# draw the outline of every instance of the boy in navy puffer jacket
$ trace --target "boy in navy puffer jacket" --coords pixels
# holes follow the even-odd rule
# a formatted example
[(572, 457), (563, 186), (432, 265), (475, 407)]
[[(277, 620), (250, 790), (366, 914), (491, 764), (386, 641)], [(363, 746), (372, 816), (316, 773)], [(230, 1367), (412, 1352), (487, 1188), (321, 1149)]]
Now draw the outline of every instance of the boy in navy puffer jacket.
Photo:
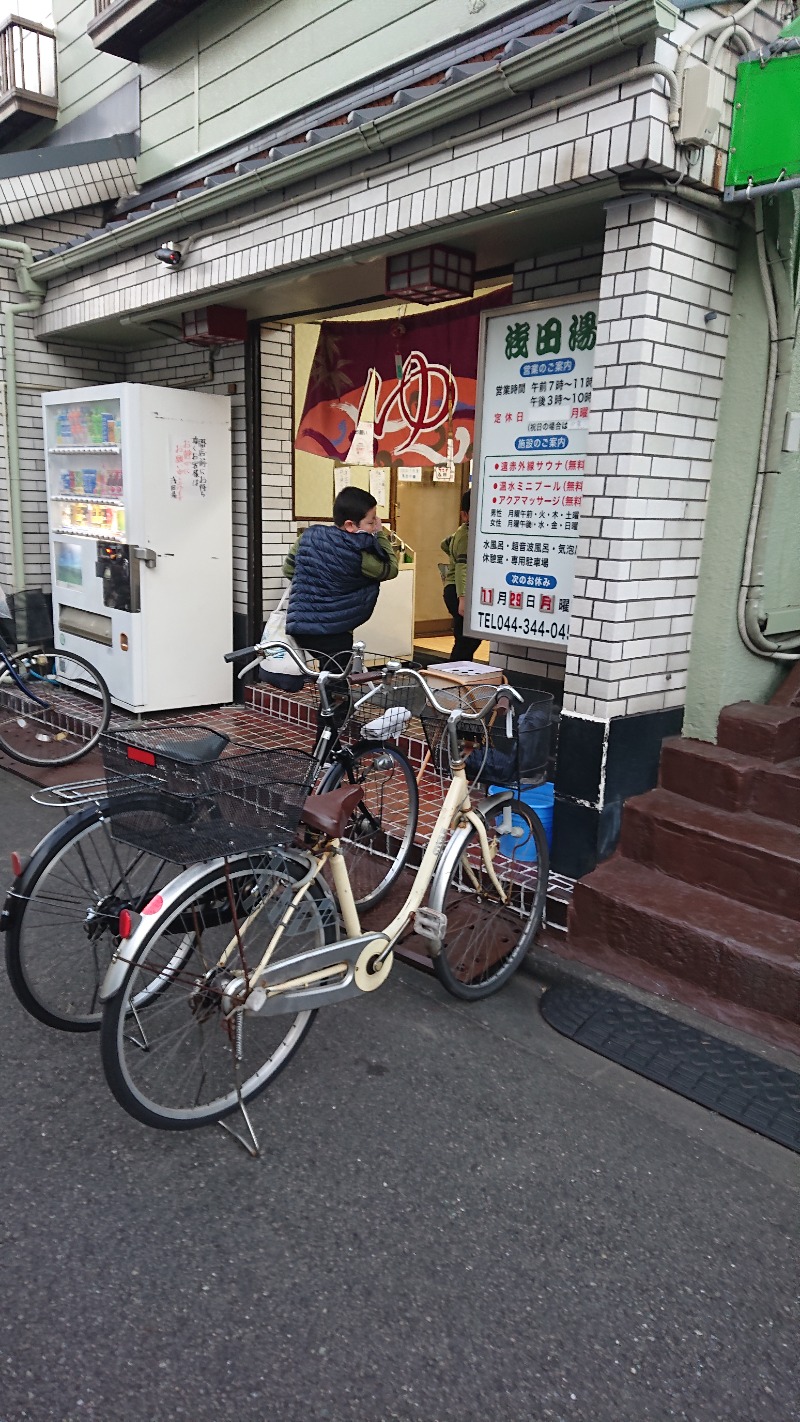
[(352, 485), (341, 491), (333, 504), (333, 525), (311, 525), (296, 541), (284, 561), (283, 572), (292, 582), (286, 618), (287, 631), (302, 647), (318, 656), (323, 669), (344, 665), (352, 649), (354, 628), (368, 620), (376, 606), (380, 583), (398, 576), (398, 559), (388, 535), (382, 529), (374, 496)]

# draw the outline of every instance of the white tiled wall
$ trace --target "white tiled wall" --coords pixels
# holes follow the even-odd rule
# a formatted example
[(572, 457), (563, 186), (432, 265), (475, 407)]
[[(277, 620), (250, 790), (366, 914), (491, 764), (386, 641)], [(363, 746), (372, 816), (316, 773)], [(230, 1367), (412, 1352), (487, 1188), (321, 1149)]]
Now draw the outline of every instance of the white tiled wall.
[(112, 158), (71, 166), (57, 167), (11, 177), (0, 178), (0, 224), (5, 225), (39, 220), (42, 216), (75, 210), (127, 196), (136, 191), (135, 170), (137, 161), (132, 158)]
[[(122, 381), (181, 386), (229, 396), (232, 407), (234, 538), (234, 608), (244, 610), (247, 605), (247, 523), (246, 508), (247, 462), (245, 416), (244, 349), (241, 344), (215, 352), (213, 380), (209, 376), (209, 352), (168, 340), (136, 352), (91, 349), (75, 344), (45, 344), (33, 336), (31, 316), (17, 316), (17, 362), (21, 465), (21, 493), (27, 586), (50, 586), (46, 491), (41, 406), (41, 392)], [(11, 567), (5, 425), (4, 418), (0, 422), (0, 584), (11, 588)], [(60, 230), (27, 224), (12, 235), (36, 248), (64, 239), (64, 230), (73, 233), (98, 223), (98, 214), (85, 213), (81, 227), (76, 216), (59, 224)], [(22, 300), (12, 266), (0, 248), (0, 298), (4, 302)]]
[(644, 197), (609, 205), (603, 255), (591, 423), (573, 607), (573, 623), (565, 677), (565, 709), (604, 718), (683, 705), (693, 611), (728, 328), (737, 239), (735, 224), (677, 200)]
[(293, 327), (267, 323), (261, 327), (261, 370), (260, 375), (262, 532), (263, 544), (262, 571), (263, 604), (266, 614), (275, 607), (286, 585), (281, 570), (283, 559), (296, 534), (296, 523), (292, 520), (293, 497)]
[[(44, 391), (120, 380), (123, 362), (119, 353), (88, 349), (75, 342), (46, 345), (33, 335), (33, 317), (19, 314), (15, 321), (17, 364), (22, 521), (25, 552), (25, 581), (29, 587), (50, 586), (41, 396)], [(40, 251), (100, 224), (100, 212), (89, 210), (53, 221), (6, 229), (4, 235), (27, 244)], [(0, 406), (0, 584), (11, 589), (11, 548), (8, 489), (5, 382), (5, 335), (1, 344), (3, 385)], [(0, 246), (0, 303), (16, 303), (23, 300), (15, 276), (16, 258)]]

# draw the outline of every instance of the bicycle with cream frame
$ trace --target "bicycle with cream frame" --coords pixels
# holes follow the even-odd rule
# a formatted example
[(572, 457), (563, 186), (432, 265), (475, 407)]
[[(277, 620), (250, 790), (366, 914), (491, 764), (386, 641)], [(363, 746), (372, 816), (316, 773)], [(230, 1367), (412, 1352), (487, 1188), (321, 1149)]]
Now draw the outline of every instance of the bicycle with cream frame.
[[(129, 914), (118, 951), (102, 986), (101, 1054), (107, 1081), (118, 1102), (142, 1124), (177, 1131), (218, 1122), (240, 1109), (258, 1152), (246, 1105), (271, 1083), (300, 1047), (319, 1008), (369, 994), (383, 985), (392, 968), (394, 947), (411, 925), (428, 943), (436, 973), (447, 988), (462, 999), (482, 998), (503, 986), (522, 961), (542, 921), (548, 878), (548, 844), (538, 816), (509, 789), (489, 795), (473, 807), (459, 734), (460, 722), (487, 721), (499, 705), (510, 719), (519, 694), (507, 686), (489, 690), (481, 712), (443, 706), (417, 672), (388, 667), (381, 681), (409, 680), (444, 722), (449, 744), (450, 783), (404, 903), (383, 929), (363, 932), (339, 841), (360, 791), (355, 785), (308, 797), (300, 810), (300, 829), (311, 843), (274, 846), (267, 851), (196, 865), (171, 881), (137, 919)], [(361, 699), (387, 703), (379, 685)], [(332, 890), (323, 872), (329, 865)]]

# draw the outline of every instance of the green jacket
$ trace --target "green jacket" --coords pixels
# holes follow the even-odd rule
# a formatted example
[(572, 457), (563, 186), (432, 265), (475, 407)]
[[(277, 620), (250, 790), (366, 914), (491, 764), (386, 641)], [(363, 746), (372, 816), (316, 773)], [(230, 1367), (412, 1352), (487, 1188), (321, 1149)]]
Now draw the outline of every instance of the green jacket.
[(464, 596), (466, 592), (467, 570), (467, 558), (469, 534), (469, 526), (466, 522), (460, 524), (455, 532), (442, 541), (441, 548), (447, 555), (449, 562), (444, 581), (445, 586), (454, 584), (459, 597)]
[[(373, 552), (366, 551), (361, 554), (361, 571), (364, 576), (379, 581), (390, 581), (398, 575), (398, 558), (396, 549), (388, 534), (381, 528), (376, 536), (379, 545), (386, 555), (386, 561)], [(294, 573), (297, 549), (302, 535), (299, 536), (290, 549), (283, 563), (282, 568), (284, 576), (291, 580)]]

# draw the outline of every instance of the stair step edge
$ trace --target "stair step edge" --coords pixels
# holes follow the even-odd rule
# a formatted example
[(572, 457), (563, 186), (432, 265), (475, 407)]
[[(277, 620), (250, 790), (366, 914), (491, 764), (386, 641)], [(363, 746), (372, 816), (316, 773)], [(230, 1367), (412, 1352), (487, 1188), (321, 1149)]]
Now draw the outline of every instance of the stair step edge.
[[(732, 941), (742, 940), (744, 946), (755, 938), (765, 944), (770, 928), (788, 939), (787, 948), (797, 951), (800, 968), (800, 926), (797, 921), (783, 915), (761, 910), (743, 902), (730, 900), (726, 895), (680, 880), (620, 855), (605, 861), (575, 886), (575, 894), (579, 897), (583, 891), (621, 900), (654, 916), (666, 918), (667, 914), (655, 904), (633, 898), (635, 889), (646, 893), (648, 884), (659, 887), (669, 886), (674, 906), (678, 911), (672, 921), (679, 921), (706, 934)], [(707, 927), (690, 913), (692, 906), (699, 911), (699, 917), (724, 921), (725, 911), (732, 910), (742, 931), (738, 935), (722, 930), (715, 932), (713, 921)]]
[[(653, 818), (672, 820), (675, 824), (692, 824), (694, 828), (718, 833), (720, 837), (763, 848), (772, 853), (781, 851), (764, 842), (764, 837), (774, 830), (775, 834), (790, 835), (796, 842), (798, 855), (800, 855), (800, 826), (750, 810), (726, 810), (669, 790), (661, 785), (641, 795), (632, 797), (625, 802), (626, 808), (644, 814), (652, 813)], [(754, 831), (752, 836), (742, 834), (726, 835), (724, 830), (736, 827)], [(692, 806), (691, 811), (681, 810), (681, 806)]]

